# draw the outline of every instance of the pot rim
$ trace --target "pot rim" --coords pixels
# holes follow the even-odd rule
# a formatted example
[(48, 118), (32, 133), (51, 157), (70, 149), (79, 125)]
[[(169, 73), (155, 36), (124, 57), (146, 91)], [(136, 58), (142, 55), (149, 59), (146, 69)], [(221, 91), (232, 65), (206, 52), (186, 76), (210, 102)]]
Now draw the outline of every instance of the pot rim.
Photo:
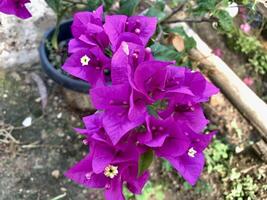
[[(90, 85), (84, 81), (76, 79), (74, 79), (62, 73), (53, 66), (49, 60), (46, 45), (46, 41), (50, 39), (52, 37), (54, 30), (55, 32), (55, 27), (52, 28), (51, 28), (44, 34), (43, 39), (42, 39), (38, 50), (42, 68), (47, 74), (47, 75), (57, 83), (62, 86), (69, 89), (79, 92), (84, 93), (88, 93), (90, 88)], [(66, 26), (74, 20), (70, 19), (65, 21), (60, 24), (60, 29), (64, 26)]]

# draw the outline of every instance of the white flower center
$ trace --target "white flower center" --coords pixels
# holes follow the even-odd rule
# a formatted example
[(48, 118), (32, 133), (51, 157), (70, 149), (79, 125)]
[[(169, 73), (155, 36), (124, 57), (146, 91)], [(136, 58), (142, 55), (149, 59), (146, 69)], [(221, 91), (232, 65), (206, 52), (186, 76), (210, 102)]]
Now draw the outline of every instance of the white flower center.
[(193, 157), (195, 157), (195, 155), (197, 152), (192, 146), (188, 151), (188, 156)]
[(85, 56), (81, 57), (80, 61), (83, 67), (84, 66), (85, 66), (89, 64), (90, 59), (87, 55), (83, 55)]
[(113, 179), (114, 177), (118, 175), (118, 166), (109, 165), (105, 168), (104, 173), (104, 175), (109, 178)]

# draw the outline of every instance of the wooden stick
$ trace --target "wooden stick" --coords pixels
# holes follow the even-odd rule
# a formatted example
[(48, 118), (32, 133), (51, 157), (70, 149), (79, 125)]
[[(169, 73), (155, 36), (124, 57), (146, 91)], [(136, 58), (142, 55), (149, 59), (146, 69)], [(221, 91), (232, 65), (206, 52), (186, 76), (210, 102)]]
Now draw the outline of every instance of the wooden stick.
[(170, 25), (173, 27), (178, 26), (182, 26), (185, 30), (188, 35), (194, 38), (197, 44), (196, 48), (191, 50), (190, 55), (194, 60), (198, 61), (204, 65), (204, 69), (208, 72), (208, 76), (221, 90), (225, 95), (232, 103), (236, 107), (237, 107), (241, 114), (245, 116), (260, 133), (264, 140), (267, 142), (267, 106), (263, 100), (262, 100), (245, 84), (243, 82), (230, 68), (223, 60), (213, 54), (211, 48), (185, 23), (177, 23)]

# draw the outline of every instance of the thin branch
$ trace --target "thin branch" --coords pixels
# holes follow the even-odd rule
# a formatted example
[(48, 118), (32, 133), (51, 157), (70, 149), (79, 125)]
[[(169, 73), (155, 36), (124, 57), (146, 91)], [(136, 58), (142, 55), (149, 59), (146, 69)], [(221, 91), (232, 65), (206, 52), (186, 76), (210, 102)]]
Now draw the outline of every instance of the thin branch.
[(164, 23), (177, 13), (183, 9), (186, 2), (185, 0), (184, 2), (183, 2), (171, 12), (168, 16), (163, 19), (160, 23)]
[(78, 4), (88, 6), (88, 4), (84, 2), (74, 2), (71, 0), (63, 0), (63, 2), (72, 3), (70, 4), (80, 5)]
[(181, 19), (166, 21), (165, 24), (177, 23), (182, 22), (195, 23), (210, 22), (217, 22), (217, 19), (213, 18), (200, 18), (192, 19), (188, 18), (190, 19)]
[(163, 34), (163, 31), (161, 26), (159, 26), (159, 32), (155, 40), (155, 42), (159, 42)]

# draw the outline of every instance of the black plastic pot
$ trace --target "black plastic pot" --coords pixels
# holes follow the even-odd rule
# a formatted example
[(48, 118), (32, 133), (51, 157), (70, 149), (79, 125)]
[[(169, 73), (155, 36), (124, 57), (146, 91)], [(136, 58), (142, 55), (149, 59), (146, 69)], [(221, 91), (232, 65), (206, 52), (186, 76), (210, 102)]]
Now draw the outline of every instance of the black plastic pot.
[[(84, 93), (88, 93), (90, 86), (85, 82), (81, 80), (75, 79), (62, 73), (54, 67), (48, 58), (49, 52), (46, 46), (46, 41), (52, 40), (51, 39), (55, 30), (55, 28), (54, 28), (45, 33), (45, 34), (39, 48), (39, 54), (42, 67), (49, 77), (55, 81), (55, 82), (64, 87), (75, 91)], [(58, 42), (67, 41), (72, 38), (71, 29), (72, 20), (68, 20), (70, 21), (63, 22), (60, 26), (60, 28), (58, 38)]]

